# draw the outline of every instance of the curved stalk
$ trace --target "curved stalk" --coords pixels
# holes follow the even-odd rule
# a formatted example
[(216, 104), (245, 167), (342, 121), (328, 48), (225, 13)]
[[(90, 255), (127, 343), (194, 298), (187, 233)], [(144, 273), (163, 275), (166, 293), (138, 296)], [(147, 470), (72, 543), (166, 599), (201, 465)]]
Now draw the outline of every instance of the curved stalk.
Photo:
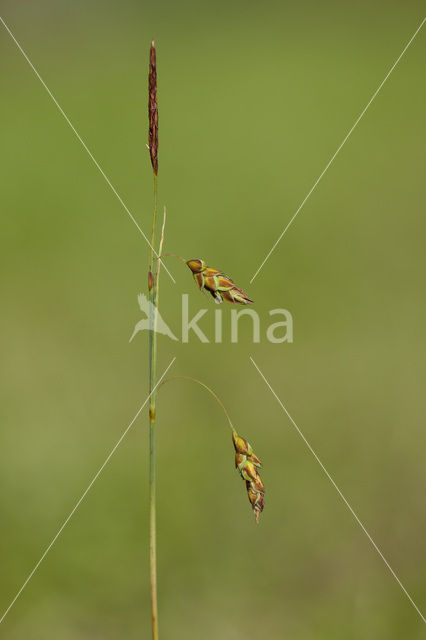
[(197, 379), (189, 376), (173, 376), (165, 380), (159, 385), (157, 390), (169, 382), (180, 379), (194, 382), (208, 391), (214, 398), (219, 405), (225, 416), (232, 431), (232, 438), (235, 450), (235, 465), (244, 481), (246, 485), (247, 494), (253, 510), (256, 524), (259, 524), (259, 517), (264, 508), (264, 498), (265, 490), (264, 485), (259, 474), (259, 470), (261, 463), (259, 459), (255, 454), (251, 446), (246, 439), (237, 434), (230, 417), (224, 405), (215, 392), (204, 383)]
[(162, 255), (161, 250), (159, 250), (159, 255), (157, 256), (157, 260), (159, 260), (163, 257), (170, 257), (170, 256), (179, 258), (182, 261), (186, 264), (187, 262), (187, 260), (181, 256), (177, 254), (173, 254), (171, 253), (163, 254)]
[(189, 376), (173, 376), (165, 380), (158, 386), (157, 391), (163, 386), (169, 382), (180, 379), (194, 382), (198, 384), (207, 390), (214, 398), (221, 408), (227, 419), (230, 427), (235, 432), (232, 422), (228, 413), (224, 405), (215, 392), (209, 387), (204, 383), (197, 379)]

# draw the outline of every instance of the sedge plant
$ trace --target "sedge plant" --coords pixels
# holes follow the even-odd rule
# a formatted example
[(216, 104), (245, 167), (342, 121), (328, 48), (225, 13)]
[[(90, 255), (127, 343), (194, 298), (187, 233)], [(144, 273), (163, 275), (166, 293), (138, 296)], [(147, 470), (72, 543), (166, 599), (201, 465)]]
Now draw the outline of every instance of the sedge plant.
[[(156, 48), (153, 40), (150, 49), (150, 55), (148, 85), (148, 114), (149, 124), (148, 145), (153, 173), (153, 211), (148, 273), (149, 309), (149, 418), (150, 464), (149, 518), (150, 522), (150, 578), (152, 629), (152, 640), (159, 640), (158, 623), (157, 574), (156, 523), (156, 411), (157, 393), (165, 384), (178, 379), (197, 383), (207, 390), (215, 399), (221, 408), (230, 426), (235, 453), (235, 465), (246, 485), (247, 494), (257, 523), (264, 508), (264, 499), (265, 489), (259, 474), (261, 463), (247, 440), (239, 435), (232, 424), (229, 414), (224, 405), (212, 389), (202, 382), (189, 376), (173, 376), (163, 381), (157, 386), (157, 336), (156, 327), (159, 304), (159, 292), (161, 261), (162, 257), (175, 254), (162, 254), (166, 217), (166, 211), (164, 207), (158, 253), (154, 250), (156, 239), (158, 196), (158, 114)], [(188, 260), (176, 255), (189, 267), (200, 290), (211, 294), (216, 303), (220, 303), (224, 300), (234, 304), (249, 305), (254, 301), (222, 271), (208, 266), (204, 260), (198, 258)]]

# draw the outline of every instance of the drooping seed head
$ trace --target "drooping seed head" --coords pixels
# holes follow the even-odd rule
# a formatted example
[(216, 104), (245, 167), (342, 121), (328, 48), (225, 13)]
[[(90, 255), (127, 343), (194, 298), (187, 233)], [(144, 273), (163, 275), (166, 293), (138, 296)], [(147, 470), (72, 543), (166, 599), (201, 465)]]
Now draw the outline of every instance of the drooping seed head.
[(261, 465), (260, 461), (254, 453), (251, 446), (246, 439), (240, 436), (233, 430), (232, 435), (235, 451), (235, 465), (241, 476), (246, 481), (246, 487), (249, 499), (253, 509), (256, 523), (258, 523), (260, 514), (264, 508), (264, 496), (265, 490), (264, 485), (260, 477), (258, 469)]

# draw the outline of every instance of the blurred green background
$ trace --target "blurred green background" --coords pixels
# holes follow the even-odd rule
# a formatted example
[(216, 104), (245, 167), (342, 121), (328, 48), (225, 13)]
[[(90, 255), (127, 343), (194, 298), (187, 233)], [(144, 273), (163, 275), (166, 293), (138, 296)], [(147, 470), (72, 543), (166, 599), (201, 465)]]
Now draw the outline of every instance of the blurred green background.
[[(224, 344), (178, 343), (160, 337), (159, 372), (176, 356), (171, 373), (198, 377), (214, 388), (263, 461), (267, 500), (260, 526), (256, 528), (243, 485), (233, 467), (233, 448), (224, 418), (211, 398), (197, 386), (179, 382), (162, 390), (158, 410), (158, 505), (160, 632), (162, 638), (238, 640), (249, 637), (300, 640), (425, 638), (424, 624), (250, 362), (252, 355), (420, 608), (426, 608), (425, 539), (425, 299), (424, 136), (426, 35), (423, 29), (252, 286), (250, 278), (423, 18), (422, 2), (138, 2), (3, 1), (1, 14), (144, 230), (149, 231), (152, 205), (152, 175), (146, 146), (147, 61), (150, 39), (157, 39), (160, 122), (160, 203), (169, 206), (165, 249), (224, 268), (255, 299), (262, 323), (262, 343), (253, 345), (249, 319), (242, 319), (239, 344), (230, 344), (229, 305), (225, 309)], [(1, 155), (1, 447), (0, 609), (4, 611), (147, 395), (147, 334), (127, 342), (141, 314), (136, 295), (146, 287), (147, 246), (2, 26), (0, 36), (2, 150)], [(1, 626), (0, 636), (12, 640), (149, 638), (147, 414), (141, 415)], [(215, 304), (200, 296), (185, 265), (168, 259), (176, 284), (163, 274), (160, 310), (175, 332), (180, 333), (180, 294), (190, 293), (191, 312), (208, 305), (209, 313), (199, 324), (212, 339)], [(294, 319), (294, 344), (272, 345), (265, 339), (269, 308), (290, 309)]]

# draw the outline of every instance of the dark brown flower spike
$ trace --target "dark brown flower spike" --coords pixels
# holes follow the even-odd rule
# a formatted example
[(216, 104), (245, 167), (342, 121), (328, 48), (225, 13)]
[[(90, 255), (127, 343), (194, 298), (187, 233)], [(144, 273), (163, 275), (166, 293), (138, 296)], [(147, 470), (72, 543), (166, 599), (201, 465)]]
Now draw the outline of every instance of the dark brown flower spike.
[(149, 127), (148, 145), (153, 169), (155, 177), (158, 173), (158, 114), (157, 91), (156, 51), (154, 41), (152, 41), (150, 51), (149, 85), (149, 98), (148, 105)]

